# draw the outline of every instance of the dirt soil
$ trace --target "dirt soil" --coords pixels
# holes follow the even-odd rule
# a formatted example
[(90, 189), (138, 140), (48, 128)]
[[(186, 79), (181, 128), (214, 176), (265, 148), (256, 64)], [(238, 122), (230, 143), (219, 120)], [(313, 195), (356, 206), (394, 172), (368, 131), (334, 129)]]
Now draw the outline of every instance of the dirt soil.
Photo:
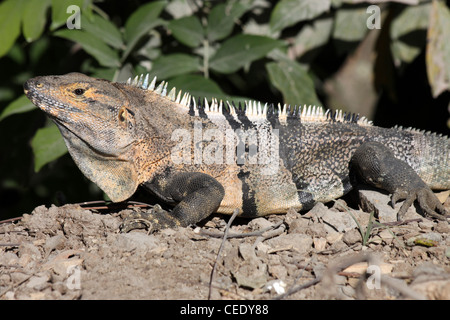
[[(450, 227), (448, 221), (430, 220), (417, 213), (415, 207), (409, 210), (402, 225), (381, 226), (376, 222), (384, 220), (389, 201), (389, 196), (378, 193), (375, 200), (366, 199), (371, 205), (362, 205), (366, 211), (349, 208), (343, 199), (327, 206), (319, 204), (305, 214), (292, 211), (285, 215), (277, 215), (249, 220), (235, 219), (228, 230), (228, 238), (223, 242), (223, 235), (230, 216), (214, 216), (198, 226), (163, 230), (150, 234), (145, 230), (134, 230), (126, 234), (117, 232), (123, 220), (134, 208), (111, 213), (83, 208), (78, 205), (39, 207), (18, 221), (0, 223), (0, 299), (325, 299), (450, 299)], [(439, 194), (448, 211), (450, 204), (448, 192)], [(370, 210), (375, 212), (375, 219), (371, 218)]]

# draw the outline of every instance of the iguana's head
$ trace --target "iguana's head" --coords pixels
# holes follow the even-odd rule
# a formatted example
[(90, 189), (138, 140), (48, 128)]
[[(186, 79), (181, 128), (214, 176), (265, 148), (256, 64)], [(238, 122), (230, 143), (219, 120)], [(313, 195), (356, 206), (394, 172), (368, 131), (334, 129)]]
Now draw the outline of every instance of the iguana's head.
[(117, 84), (104, 80), (92, 78), (78, 73), (70, 73), (62, 76), (50, 76), (38, 77), (28, 80), (24, 85), (24, 89), (27, 96), (33, 103), (49, 115), (59, 127), (71, 155), (83, 173), (90, 179), (102, 188), (113, 201), (122, 201), (131, 196), (137, 188), (138, 183), (133, 162), (133, 146), (136, 142), (135, 124), (135, 114), (128, 97)]

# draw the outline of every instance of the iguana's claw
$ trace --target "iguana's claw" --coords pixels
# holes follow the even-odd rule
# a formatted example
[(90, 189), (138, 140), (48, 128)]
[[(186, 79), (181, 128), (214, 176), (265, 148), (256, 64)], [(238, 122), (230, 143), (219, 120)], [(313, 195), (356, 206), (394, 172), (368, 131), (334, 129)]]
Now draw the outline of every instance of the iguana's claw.
[(126, 233), (132, 230), (137, 229), (147, 229), (149, 233), (165, 228), (169, 227), (173, 227), (172, 219), (170, 218), (170, 214), (167, 210), (162, 209), (160, 205), (156, 204), (153, 208), (147, 211), (139, 212), (135, 212), (131, 213), (128, 217), (126, 217), (120, 226), (119, 229), (121, 233)]
[(423, 186), (423, 187), (413, 190), (406, 191), (402, 190), (398, 190), (392, 194), (391, 203), (393, 208), (398, 200), (405, 200), (400, 209), (397, 215), (397, 219), (398, 221), (402, 220), (409, 207), (410, 207), (416, 199), (420, 207), (426, 214), (440, 220), (446, 220), (448, 217), (448, 212), (442, 204), (428, 186)]

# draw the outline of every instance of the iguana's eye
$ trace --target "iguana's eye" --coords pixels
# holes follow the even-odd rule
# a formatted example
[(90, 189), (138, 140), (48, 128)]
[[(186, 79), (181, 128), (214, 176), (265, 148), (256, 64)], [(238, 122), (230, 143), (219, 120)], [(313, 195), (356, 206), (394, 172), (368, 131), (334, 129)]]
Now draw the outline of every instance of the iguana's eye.
[(83, 95), (85, 91), (85, 90), (81, 88), (78, 88), (74, 90), (74, 93), (77, 95)]

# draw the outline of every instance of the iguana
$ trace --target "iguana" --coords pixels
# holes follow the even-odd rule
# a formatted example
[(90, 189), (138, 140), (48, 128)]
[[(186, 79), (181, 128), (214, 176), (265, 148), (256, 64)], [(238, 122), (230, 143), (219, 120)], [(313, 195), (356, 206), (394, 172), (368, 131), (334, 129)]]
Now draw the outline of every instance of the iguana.
[(239, 208), (240, 217), (254, 217), (287, 212), (289, 208), (304, 210), (311, 208), (316, 202), (328, 202), (349, 192), (357, 179), (392, 193), (392, 207), (399, 199), (407, 199), (398, 211), (399, 220), (416, 199), (425, 213), (439, 219), (446, 219), (447, 211), (430, 189), (450, 189), (450, 139), (446, 136), (403, 127), (383, 128), (375, 126), (364, 117), (310, 106), (294, 107), (279, 104), (275, 106), (252, 101), (239, 105), (225, 101), (196, 100), (188, 93), (176, 92), (175, 87), (167, 93), (167, 83), (163, 81), (156, 87), (156, 76), (150, 83), (148, 75), (137, 77), (122, 84), (89, 77), (79, 73), (70, 73), (65, 75), (36, 77), (27, 81), (23, 86), (27, 97), (53, 120), (59, 128), (70, 154), (85, 176), (96, 184), (115, 202), (124, 201), (134, 194), (138, 186), (142, 186), (165, 202), (175, 207), (169, 212), (158, 206), (141, 214), (136, 214), (125, 220), (122, 230), (126, 232), (133, 228), (149, 226), (153, 230), (170, 227), (192, 225), (204, 219), (214, 212), (228, 214)]

